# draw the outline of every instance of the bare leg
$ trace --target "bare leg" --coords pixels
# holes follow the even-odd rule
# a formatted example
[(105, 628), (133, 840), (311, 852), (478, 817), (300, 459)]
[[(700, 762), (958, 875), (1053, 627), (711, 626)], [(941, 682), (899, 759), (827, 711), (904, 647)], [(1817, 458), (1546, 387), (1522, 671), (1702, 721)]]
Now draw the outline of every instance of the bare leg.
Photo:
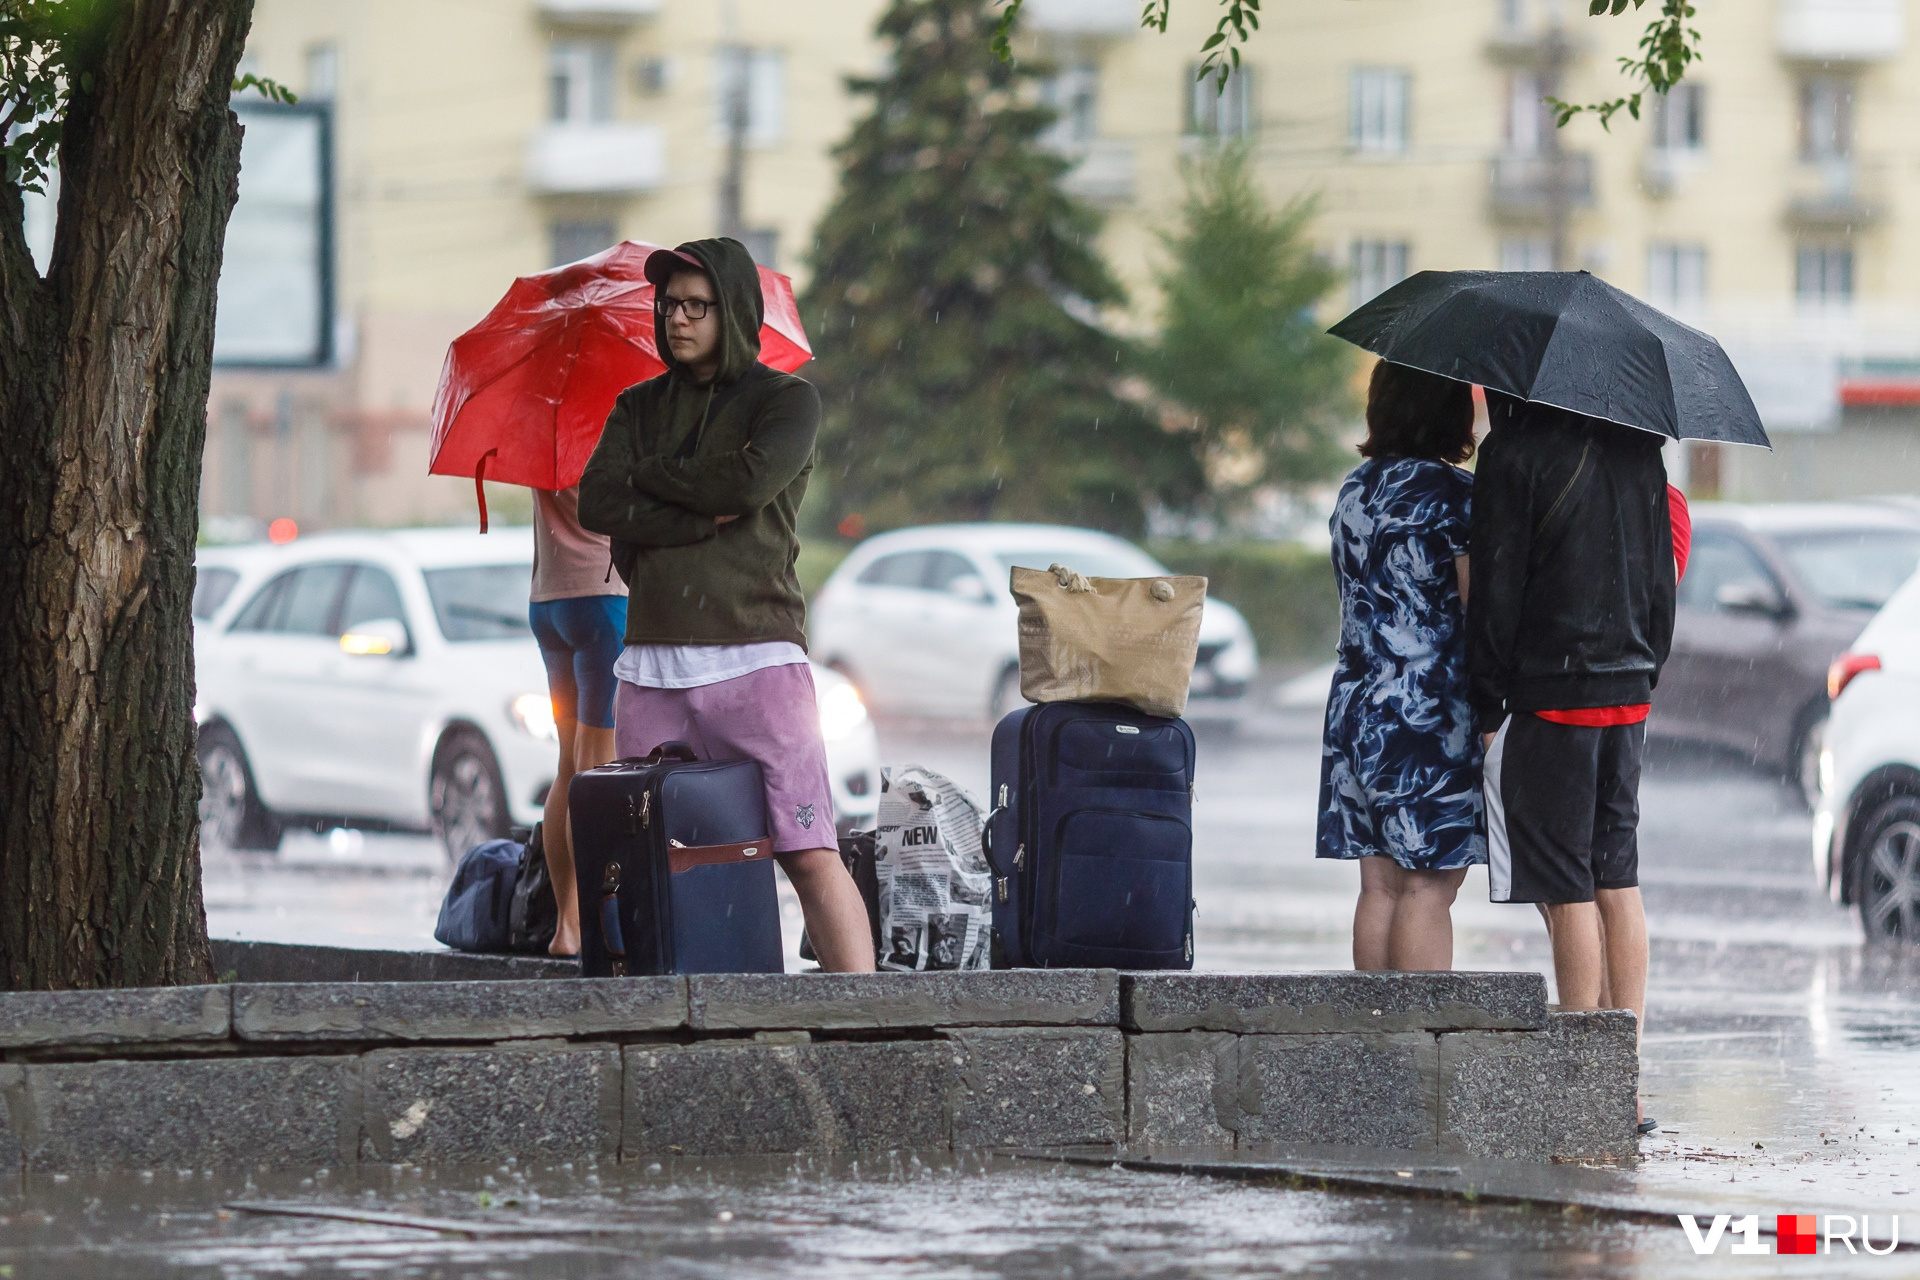
[[(1613, 1003), (1610, 975), (1607, 967), (1603, 966), (1598, 1008), (1610, 1008), (1623, 1007)], [(1536, 904), (1545, 923), (1551, 943), (1553, 928), (1552, 918), (1545, 904)], [(1600, 915), (1599, 922), (1601, 933), (1601, 944), (1604, 955), (1606, 950), (1606, 916), (1603, 908)]]
[(568, 786), (576, 773), (603, 765), (614, 757), (614, 731), (563, 719), (557, 724), (561, 741), (559, 770), (545, 802), (543, 836), (549, 872), (558, 904), (558, 925), (549, 953), (567, 957), (578, 953), (580, 942), (580, 918), (567, 805)]
[(1560, 1009), (1569, 1011), (1597, 1009), (1605, 965), (1601, 941), (1598, 909), (1593, 902), (1553, 904), (1547, 905)]
[(1644, 1022), (1648, 966), (1648, 943), (1643, 906), (1639, 888), (1595, 891), (1605, 964), (1604, 969), (1613, 998), (1601, 1007), (1629, 1008), (1636, 1015), (1637, 1025)]
[(1388, 944), (1388, 967), (1399, 972), (1447, 971), (1452, 969), (1453, 939), (1450, 910), (1466, 872), (1462, 869), (1439, 871), (1402, 871), (1403, 885), (1396, 901)]
[(836, 850), (822, 848), (775, 855), (799, 896), (808, 933), (823, 969), (829, 972), (872, 972), (876, 968), (872, 937), (864, 900)]
[(1375, 856), (1360, 858), (1361, 888), (1355, 911), (1353, 929), (1353, 950), (1354, 968), (1358, 971), (1378, 972), (1389, 970), (1389, 945), (1398, 898), (1405, 873), (1389, 857)]

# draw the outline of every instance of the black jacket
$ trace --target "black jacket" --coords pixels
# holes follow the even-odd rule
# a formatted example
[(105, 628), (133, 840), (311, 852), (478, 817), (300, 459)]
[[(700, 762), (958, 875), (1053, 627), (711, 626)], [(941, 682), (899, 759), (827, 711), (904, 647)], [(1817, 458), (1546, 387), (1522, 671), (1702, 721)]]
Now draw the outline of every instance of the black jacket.
[(1509, 712), (1647, 704), (1669, 651), (1674, 624), (1675, 582), (1671, 527), (1660, 438), (1647, 432), (1489, 392), (1490, 434), (1480, 448), (1472, 499), (1468, 628), (1470, 697), (1480, 729), (1491, 732)]

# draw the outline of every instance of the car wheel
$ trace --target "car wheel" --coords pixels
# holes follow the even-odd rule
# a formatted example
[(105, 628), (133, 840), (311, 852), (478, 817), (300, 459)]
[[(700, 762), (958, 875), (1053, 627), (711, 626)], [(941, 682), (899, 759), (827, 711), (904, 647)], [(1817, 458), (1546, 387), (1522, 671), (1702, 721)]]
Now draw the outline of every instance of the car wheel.
[(199, 804), (202, 848), (224, 852), (240, 850), (276, 852), (281, 842), (282, 824), (259, 799), (244, 749), (235, 734), (223, 724), (213, 724), (200, 731), (196, 752), (202, 776), (202, 793)]
[(430, 780), (430, 801), (433, 831), (452, 862), (480, 843), (508, 836), (511, 823), (505, 800), (505, 789), (496, 759), (484, 737), (476, 731), (463, 729), (447, 733), (436, 753)]
[(1827, 707), (1823, 704), (1810, 709), (1803, 717), (1795, 737), (1793, 752), (1789, 758), (1790, 770), (1789, 780), (1797, 785), (1810, 811), (1818, 807), (1820, 791), (1819, 769), (1820, 759), (1824, 746), (1829, 717)]
[(1859, 847), (1858, 900), (1863, 928), (1870, 943), (1920, 943), (1920, 796), (1898, 795), (1881, 804), (1869, 818)]
[(1017, 665), (1009, 665), (999, 674), (989, 700), (989, 716), (995, 723), (1024, 704), (1020, 686), (1020, 672)]

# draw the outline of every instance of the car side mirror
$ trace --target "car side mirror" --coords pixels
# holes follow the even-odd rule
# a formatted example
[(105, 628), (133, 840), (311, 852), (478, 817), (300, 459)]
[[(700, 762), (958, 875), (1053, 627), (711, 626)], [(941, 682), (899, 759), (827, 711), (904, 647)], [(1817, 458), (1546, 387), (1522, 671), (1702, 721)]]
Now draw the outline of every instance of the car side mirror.
[(1776, 619), (1786, 616), (1789, 611), (1784, 601), (1774, 589), (1757, 582), (1723, 584), (1716, 592), (1715, 603), (1722, 610), (1733, 613), (1756, 615)]
[(339, 644), (342, 652), (356, 656), (381, 656), (402, 657), (412, 653), (409, 631), (403, 621), (397, 618), (381, 618), (358, 623), (339, 637)]
[(950, 581), (947, 586), (948, 592), (960, 598), (984, 605), (988, 605), (994, 602), (993, 593), (984, 580), (975, 574), (965, 574)]

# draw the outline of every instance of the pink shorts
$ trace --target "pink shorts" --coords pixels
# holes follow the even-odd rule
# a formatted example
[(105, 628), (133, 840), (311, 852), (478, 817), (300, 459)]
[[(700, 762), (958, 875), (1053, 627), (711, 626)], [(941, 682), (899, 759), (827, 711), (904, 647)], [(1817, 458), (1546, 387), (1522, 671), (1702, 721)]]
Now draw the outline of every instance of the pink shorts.
[(620, 681), (615, 707), (615, 744), (619, 758), (645, 756), (661, 743), (677, 740), (687, 742), (703, 760), (753, 759), (761, 764), (775, 853), (837, 847), (833, 802), (812, 677), (804, 662), (766, 668), (710, 685), (681, 689), (648, 688)]

